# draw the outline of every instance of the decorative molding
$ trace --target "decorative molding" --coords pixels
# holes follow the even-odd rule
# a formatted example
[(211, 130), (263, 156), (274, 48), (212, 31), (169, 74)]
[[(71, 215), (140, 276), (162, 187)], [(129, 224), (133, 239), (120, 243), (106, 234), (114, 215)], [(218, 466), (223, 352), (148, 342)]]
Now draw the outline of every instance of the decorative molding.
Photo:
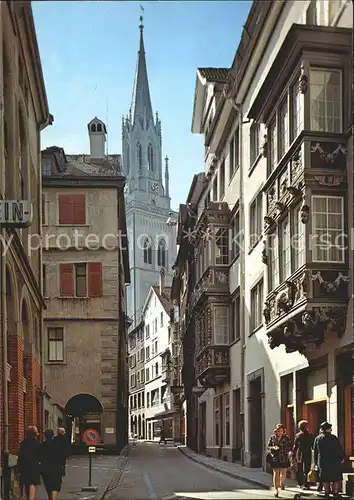
[(311, 153), (317, 153), (319, 154), (321, 159), (325, 161), (325, 163), (329, 163), (331, 164), (335, 163), (336, 160), (340, 153), (347, 156), (348, 150), (345, 148), (340, 144), (338, 145), (336, 149), (331, 152), (325, 152), (322, 148), (320, 143), (316, 143), (315, 146), (311, 146)]
[(345, 177), (341, 176), (314, 176), (315, 181), (317, 181), (320, 185), (324, 186), (328, 186), (332, 187), (339, 186), (343, 183), (345, 182)]
[(268, 261), (267, 246), (267, 241), (265, 240), (263, 241), (262, 256), (262, 262), (267, 265), (268, 265)]
[(264, 135), (263, 142), (261, 149), (262, 149), (262, 154), (264, 158), (267, 158), (268, 154), (268, 140), (267, 135)]
[(312, 281), (318, 281), (321, 286), (323, 286), (324, 290), (328, 293), (335, 293), (341, 285), (342, 283), (346, 283), (350, 280), (350, 276), (344, 276), (342, 272), (339, 272), (337, 277), (336, 279), (332, 281), (326, 280), (322, 277), (321, 271), (317, 271), (317, 273), (312, 274), (311, 277)]
[(291, 175), (292, 179), (295, 179), (300, 173), (303, 169), (302, 158), (302, 154), (301, 149), (300, 149), (296, 151), (291, 159)]
[(303, 224), (307, 224), (309, 220), (309, 213), (310, 209), (309, 205), (305, 204), (303, 204), (300, 210), (300, 217), (301, 221)]
[(305, 69), (303, 65), (301, 65), (299, 81), (299, 90), (301, 94), (306, 94), (308, 87), (308, 77), (306, 73)]

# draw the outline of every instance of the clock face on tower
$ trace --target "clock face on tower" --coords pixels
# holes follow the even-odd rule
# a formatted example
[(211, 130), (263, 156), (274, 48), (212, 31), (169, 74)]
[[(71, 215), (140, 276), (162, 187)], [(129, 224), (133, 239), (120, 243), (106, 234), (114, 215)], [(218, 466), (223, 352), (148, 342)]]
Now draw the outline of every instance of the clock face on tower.
[(150, 194), (157, 195), (159, 194), (159, 186), (158, 182), (150, 181), (149, 180), (148, 187), (148, 191)]

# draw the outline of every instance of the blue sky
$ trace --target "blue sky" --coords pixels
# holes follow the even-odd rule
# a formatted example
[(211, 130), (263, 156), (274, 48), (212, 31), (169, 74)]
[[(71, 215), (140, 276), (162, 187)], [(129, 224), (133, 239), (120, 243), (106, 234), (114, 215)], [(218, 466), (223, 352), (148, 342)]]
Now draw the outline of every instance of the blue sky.
[(37, 1), (32, 3), (50, 110), (55, 119), (53, 126), (45, 130), (42, 135), (42, 148), (52, 145), (62, 146), (67, 153), (89, 153), (89, 144), (86, 124), (96, 115), (108, 124), (108, 147), (110, 153), (121, 153), (121, 117), (129, 111), (138, 48), (140, 4), (144, 6), (144, 37), (151, 96), (154, 113), (157, 109), (162, 122), (163, 144), (163, 156), (168, 155), (170, 159), (170, 187), (173, 209), (185, 201), (193, 174), (203, 170), (204, 147), (202, 137), (191, 133), (191, 123), (196, 71), (197, 66), (230, 66), (239, 42), (241, 32), (250, 8), (251, 1), (153, 1), (145, 2), (123, 1), (60, 1)]

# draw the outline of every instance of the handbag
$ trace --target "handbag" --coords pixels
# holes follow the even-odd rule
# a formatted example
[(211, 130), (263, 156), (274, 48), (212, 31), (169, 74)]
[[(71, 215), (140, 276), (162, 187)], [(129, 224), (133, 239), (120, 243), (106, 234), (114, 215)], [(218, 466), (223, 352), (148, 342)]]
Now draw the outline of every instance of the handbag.
[(307, 479), (308, 483), (317, 483), (318, 481), (318, 472), (316, 470), (312, 469), (307, 475)]
[(268, 452), (266, 456), (266, 461), (269, 465), (270, 464), (274, 461), (274, 458), (271, 452)]

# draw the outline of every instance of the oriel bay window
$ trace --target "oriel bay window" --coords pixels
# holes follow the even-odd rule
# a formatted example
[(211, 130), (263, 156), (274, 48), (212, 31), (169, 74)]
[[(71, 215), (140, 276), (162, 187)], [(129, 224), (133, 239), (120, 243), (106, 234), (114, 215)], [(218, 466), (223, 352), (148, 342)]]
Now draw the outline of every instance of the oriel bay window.
[(285, 154), (289, 146), (289, 137), (288, 114), (288, 105), (287, 98), (285, 98), (280, 106), (278, 113), (278, 120), (279, 124), (278, 131), (278, 148), (279, 160)]
[(301, 204), (299, 204), (294, 208), (293, 227), (293, 237), (291, 238), (293, 250), (294, 260), (294, 271), (300, 267), (305, 263), (305, 227), (301, 220)]
[(345, 252), (344, 247), (347, 240), (344, 234), (344, 199), (340, 196), (324, 196), (312, 195), (312, 243), (313, 261), (318, 262), (343, 263), (345, 260)]

